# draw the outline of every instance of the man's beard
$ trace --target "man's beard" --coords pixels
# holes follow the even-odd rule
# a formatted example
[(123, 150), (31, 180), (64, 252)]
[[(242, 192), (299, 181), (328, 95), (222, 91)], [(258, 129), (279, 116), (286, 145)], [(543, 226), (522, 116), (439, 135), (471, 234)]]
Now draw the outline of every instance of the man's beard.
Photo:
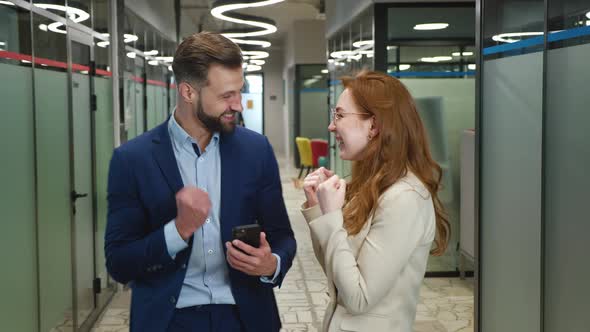
[(224, 115), (233, 114), (234, 116), (238, 112), (231, 110), (227, 111), (223, 113), (218, 117), (211, 116), (205, 113), (202, 104), (200, 97), (196, 106), (196, 116), (205, 126), (211, 133), (217, 132), (224, 133), (232, 133), (234, 130), (236, 125), (235, 122), (223, 123), (220, 118)]

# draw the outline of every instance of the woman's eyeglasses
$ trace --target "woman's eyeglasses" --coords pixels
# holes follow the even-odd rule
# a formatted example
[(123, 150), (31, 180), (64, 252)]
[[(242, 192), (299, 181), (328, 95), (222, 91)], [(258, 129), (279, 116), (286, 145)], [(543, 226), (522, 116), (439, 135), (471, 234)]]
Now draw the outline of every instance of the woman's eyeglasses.
[(347, 112), (338, 111), (338, 108), (331, 108), (330, 111), (330, 118), (332, 121), (336, 121), (341, 119), (346, 115), (372, 115), (369, 113)]

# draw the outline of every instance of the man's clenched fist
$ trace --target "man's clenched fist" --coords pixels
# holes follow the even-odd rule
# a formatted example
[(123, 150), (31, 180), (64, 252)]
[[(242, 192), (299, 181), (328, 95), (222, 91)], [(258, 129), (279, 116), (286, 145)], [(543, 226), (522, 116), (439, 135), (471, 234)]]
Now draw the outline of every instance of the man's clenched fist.
[(209, 197), (207, 193), (195, 187), (189, 186), (183, 188), (176, 194), (177, 216), (175, 222), (176, 227), (181, 237), (186, 241), (190, 238), (195, 231), (202, 226), (208, 216), (211, 205)]

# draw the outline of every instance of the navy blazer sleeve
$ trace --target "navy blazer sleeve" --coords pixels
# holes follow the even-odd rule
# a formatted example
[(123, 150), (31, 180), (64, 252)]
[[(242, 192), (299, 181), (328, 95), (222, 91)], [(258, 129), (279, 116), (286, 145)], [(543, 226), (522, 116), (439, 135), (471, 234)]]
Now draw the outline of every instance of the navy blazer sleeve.
[(147, 276), (154, 267), (160, 267), (168, 265), (174, 262), (168, 254), (163, 227), (149, 232), (145, 220), (147, 219), (146, 212), (139, 199), (137, 182), (131, 171), (130, 166), (125, 159), (125, 154), (116, 149), (111, 160), (108, 181), (108, 217), (105, 238), (105, 249), (107, 270), (116, 281), (124, 283)]
[(296, 243), (284, 202), (282, 194), (282, 188), (279, 173), (278, 164), (271, 146), (266, 138), (265, 143), (264, 163), (262, 177), (262, 185), (256, 201), (256, 207), (259, 223), (264, 226), (272, 252), (281, 257), (281, 266), (280, 273), (274, 284), (263, 283), (267, 287), (280, 286), (287, 272), (291, 266), (296, 252)]

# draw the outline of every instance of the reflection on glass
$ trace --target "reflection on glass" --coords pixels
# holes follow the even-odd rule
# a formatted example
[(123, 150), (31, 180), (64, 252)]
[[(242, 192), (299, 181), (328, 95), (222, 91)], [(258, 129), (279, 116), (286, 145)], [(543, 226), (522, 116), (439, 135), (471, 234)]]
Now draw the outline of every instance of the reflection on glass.
[(533, 49), (540, 49), (538, 45), (542, 46), (543, 42), (542, 38), (544, 27), (544, 0), (491, 0), (486, 2), (486, 8), (496, 8), (493, 15), (486, 14), (484, 21), (484, 39), (483, 44), (484, 48), (494, 46), (513, 43), (532, 38), (537, 38), (538, 41)]
[(33, 14), (34, 19), (33, 24), (34, 29), (33, 33), (35, 34), (35, 65), (43, 67), (45, 69), (65, 72), (67, 69), (67, 58), (66, 35), (61, 33), (57, 33), (49, 30), (48, 27), (55, 23), (57, 23), (50, 19), (36, 14)]

